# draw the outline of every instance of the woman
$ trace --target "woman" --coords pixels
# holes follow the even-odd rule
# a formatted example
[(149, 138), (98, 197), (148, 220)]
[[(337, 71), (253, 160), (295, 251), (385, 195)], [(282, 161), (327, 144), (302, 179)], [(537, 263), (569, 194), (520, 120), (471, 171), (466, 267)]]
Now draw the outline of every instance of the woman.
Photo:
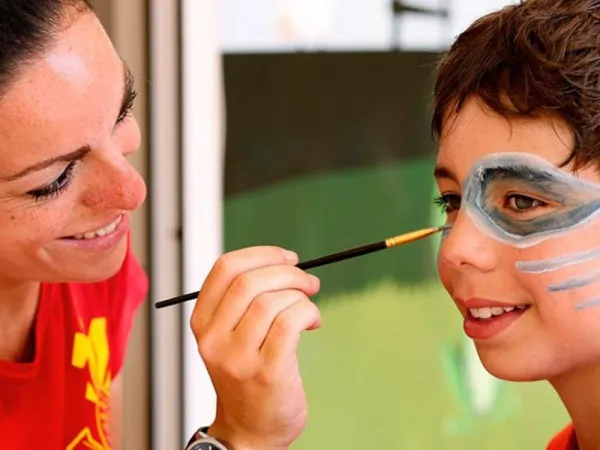
[[(440, 247), (438, 269), (442, 283), (464, 318), (464, 331), (474, 342), (483, 364), (492, 375), (510, 381), (548, 380), (555, 389), (573, 421), (549, 443), (548, 450), (597, 450), (600, 446), (600, 337), (600, 233), (600, 44), (600, 0), (526, 0), (480, 19), (459, 36), (443, 60), (437, 76), (433, 127), (440, 141), (435, 174), (441, 196), (436, 200), (446, 212), (450, 228)], [(218, 396), (217, 419), (207, 432), (230, 450), (287, 450), (306, 424), (307, 410), (294, 351), (301, 331), (319, 326), (319, 315), (306, 296), (316, 293), (319, 283), (292, 267), (297, 259), (276, 249), (251, 249), (226, 255), (217, 264), (201, 292), (192, 321), (202, 355), (211, 374)], [(366, 428), (364, 445), (378, 431)]]
[(139, 147), (140, 133), (130, 111), (135, 96), (131, 77), (86, 1), (80, 0), (3, 0), (0, 4), (0, 225), (0, 414), (0, 449), (73, 448), (110, 449), (110, 441), (118, 442), (118, 426), (110, 437), (109, 412), (118, 425), (121, 393), (120, 372), (134, 312), (146, 294), (147, 281), (129, 246), (129, 214), (144, 201), (146, 186), (126, 159)]
[[(130, 248), (129, 231), (130, 212), (138, 208), (145, 198), (145, 184), (126, 159), (140, 147), (140, 132), (130, 112), (135, 95), (131, 74), (115, 50), (86, 0), (0, 0), (0, 223), (0, 449), (105, 449), (118, 448), (121, 392), (120, 372), (133, 317), (147, 290), (147, 279)], [(316, 292), (316, 284), (310, 276), (292, 267), (296, 258), (273, 248), (224, 256), (204, 289), (202, 305), (195, 317), (198, 326), (219, 303), (235, 305), (224, 319), (213, 321), (211, 328), (228, 327), (249, 293), (272, 288), (286, 289), (277, 296), (278, 304), (291, 306), (283, 316), (281, 331), (273, 331), (274, 340), (267, 345), (270, 360), (287, 362), (294, 353), (294, 331), (316, 322), (316, 310), (297, 289)], [(246, 335), (258, 338), (258, 332), (276, 312), (267, 294), (255, 302), (257, 317), (249, 316)], [(290, 386), (278, 377), (284, 372), (296, 379), (294, 368), (280, 364), (262, 372), (287, 390)], [(244, 406), (236, 403), (237, 388), (221, 385), (220, 405), (233, 405), (233, 411), (242, 411)], [(275, 263), (280, 265), (239, 278), (222, 301), (227, 285), (243, 270)], [(221, 342), (212, 342), (210, 336), (201, 345), (210, 352), (226, 350)], [(299, 419), (302, 407), (277, 420)]]

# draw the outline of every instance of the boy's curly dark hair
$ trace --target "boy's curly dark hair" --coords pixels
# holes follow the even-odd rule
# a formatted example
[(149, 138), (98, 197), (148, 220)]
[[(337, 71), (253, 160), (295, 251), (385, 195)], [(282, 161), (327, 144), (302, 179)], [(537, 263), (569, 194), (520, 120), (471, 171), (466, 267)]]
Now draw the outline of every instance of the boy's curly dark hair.
[(573, 162), (575, 168), (596, 164), (600, 168), (600, 0), (524, 0), (518, 4), (509, 6), (479, 19), (458, 37), (439, 66), (434, 93), (434, 111), (431, 130), (438, 139), (441, 135), (444, 121), (448, 114), (459, 111), (467, 99), (474, 96), (480, 98), (492, 110), (506, 117), (537, 117), (548, 115), (562, 119), (572, 130), (575, 144), (571, 155), (564, 165)]

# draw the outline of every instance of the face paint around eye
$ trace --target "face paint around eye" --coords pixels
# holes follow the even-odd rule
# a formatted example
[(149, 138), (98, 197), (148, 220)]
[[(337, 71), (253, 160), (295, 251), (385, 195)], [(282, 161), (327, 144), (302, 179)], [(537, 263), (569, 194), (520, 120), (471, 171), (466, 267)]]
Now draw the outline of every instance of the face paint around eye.
[[(482, 232), (499, 241), (520, 248), (533, 246), (550, 237), (555, 236), (587, 224), (600, 210), (600, 185), (580, 179), (559, 169), (546, 160), (538, 156), (526, 153), (500, 153), (483, 157), (471, 171), (464, 184), (463, 206), (474, 223)], [(504, 201), (510, 194), (519, 195), (548, 203), (549, 207), (531, 217), (520, 218), (506, 207)]]
[(448, 226), (442, 230), (441, 237), (441, 241), (444, 242), (450, 234), (452, 228), (450, 225)]

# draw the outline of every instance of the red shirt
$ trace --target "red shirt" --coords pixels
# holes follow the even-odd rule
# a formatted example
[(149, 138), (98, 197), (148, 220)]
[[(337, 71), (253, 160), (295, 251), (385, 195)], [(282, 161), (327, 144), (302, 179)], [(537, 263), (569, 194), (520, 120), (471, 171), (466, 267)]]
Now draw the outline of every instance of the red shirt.
[(107, 450), (111, 448), (108, 426), (110, 390), (111, 382), (120, 372), (135, 311), (146, 296), (148, 282), (143, 270), (132, 253), (128, 251), (124, 264), (115, 276), (104, 282), (84, 284), (57, 284), (43, 283), (35, 323), (35, 360), (31, 363), (17, 363), (0, 361), (0, 449), (31, 450), (37, 449), (96, 450)]
[(545, 450), (573, 450), (577, 449), (576, 438), (574, 428), (572, 424), (570, 424), (554, 437)]

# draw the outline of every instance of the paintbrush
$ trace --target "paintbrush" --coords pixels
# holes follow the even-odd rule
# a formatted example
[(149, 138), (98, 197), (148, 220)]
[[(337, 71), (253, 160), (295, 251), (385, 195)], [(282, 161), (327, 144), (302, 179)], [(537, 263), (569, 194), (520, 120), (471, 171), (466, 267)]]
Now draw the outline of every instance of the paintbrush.
[[(301, 269), (306, 270), (350, 259), (371, 253), (391, 248), (415, 241), (435, 234), (448, 228), (447, 225), (442, 227), (428, 228), (395, 236), (382, 241), (354, 248), (337, 253), (299, 263), (297, 267)], [(196, 299), (200, 291), (188, 294), (158, 302), (155, 306), (157, 309), (179, 304)]]

